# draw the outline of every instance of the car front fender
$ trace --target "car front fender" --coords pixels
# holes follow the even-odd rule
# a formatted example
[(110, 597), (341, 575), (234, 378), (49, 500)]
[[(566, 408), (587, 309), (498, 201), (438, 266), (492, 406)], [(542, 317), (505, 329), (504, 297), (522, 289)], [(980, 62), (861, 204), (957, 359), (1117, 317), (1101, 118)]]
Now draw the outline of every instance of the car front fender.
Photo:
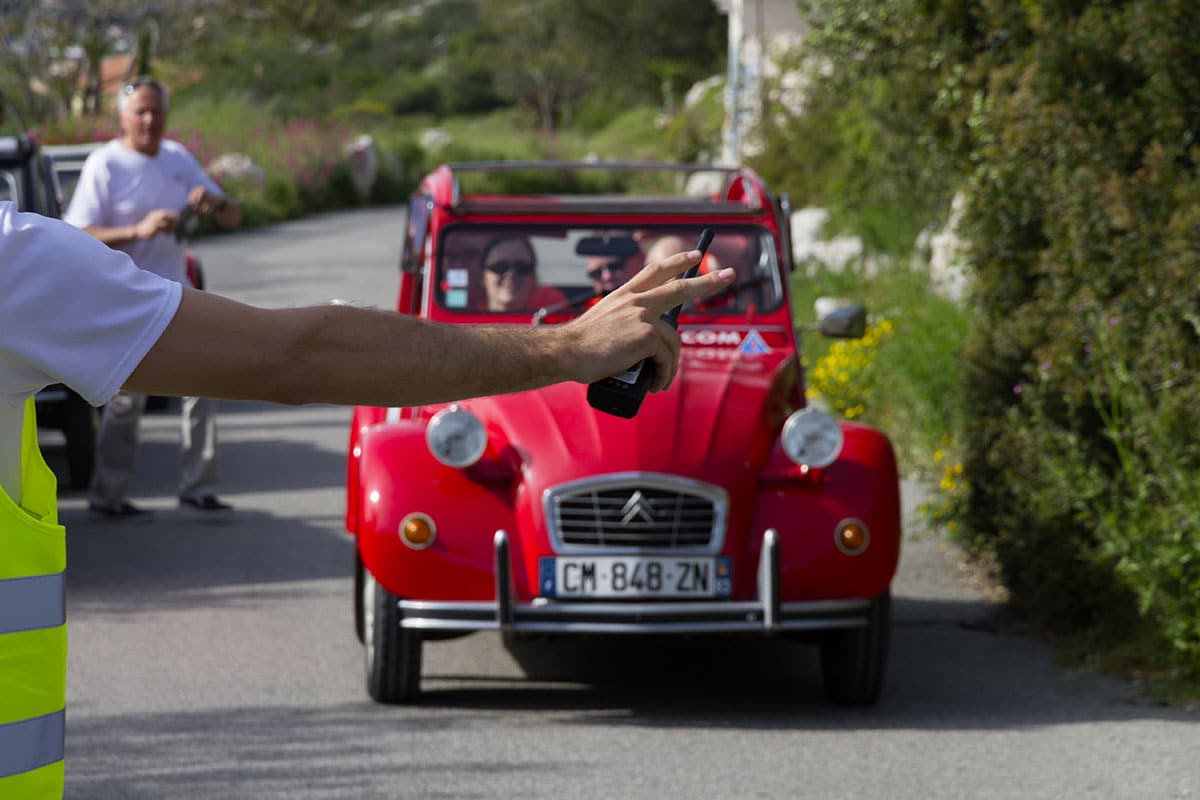
[[(361, 433), (358, 444), (357, 511), (358, 546), (364, 564), (384, 587), (401, 597), (429, 600), (493, 600), (495, 591), (493, 538), (496, 530), (513, 528), (516, 499), (512, 485), (477, 479), (477, 471), (448, 467), (435, 459), (426, 445), (424, 420), (401, 419), (372, 426)], [(412, 514), (422, 514), (433, 523), (435, 535), (431, 543), (421, 549), (408, 545), (399, 534), (402, 524)]]
[[(756, 512), (744, 563), (757, 565), (764, 531), (774, 528), (779, 540), (781, 593), (784, 601), (824, 598), (875, 597), (889, 586), (898, 565), (901, 539), (901, 512), (898, 473), (893, 447), (884, 433), (865, 425), (843, 422), (844, 446), (838, 460), (826, 468), (806, 471), (794, 467), (778, 443), (760, 480)], [(853, 519), (865, 524), (870, 535), (867, 547), (854, 555), (847, 552), (837, 544), (838, 526)]]

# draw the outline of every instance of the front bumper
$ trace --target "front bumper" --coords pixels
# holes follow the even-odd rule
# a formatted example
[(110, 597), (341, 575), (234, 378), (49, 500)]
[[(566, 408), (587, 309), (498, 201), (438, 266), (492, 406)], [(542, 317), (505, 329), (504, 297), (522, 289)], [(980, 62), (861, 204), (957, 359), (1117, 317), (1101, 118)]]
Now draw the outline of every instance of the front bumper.
[(867, 625), (868, 599), (851, 599), (789, 603), (780, 603), (778, 535), (772, 528), (764, 533), (758, 575), (759, 598), (754, 601), (664, 601), (633, 603), (561, 601), (538, 598), (531, 603), (514, 603), (512, 592), (510, 546), (507, 533), (501, 529), (494, 536), (496, 595), (495, 602), (442, 602), (399, 600), (403, 628), (447, 632), (465, 632), (496, 630), (504, 632), (626, 634), (768, 633), (859, 627)]

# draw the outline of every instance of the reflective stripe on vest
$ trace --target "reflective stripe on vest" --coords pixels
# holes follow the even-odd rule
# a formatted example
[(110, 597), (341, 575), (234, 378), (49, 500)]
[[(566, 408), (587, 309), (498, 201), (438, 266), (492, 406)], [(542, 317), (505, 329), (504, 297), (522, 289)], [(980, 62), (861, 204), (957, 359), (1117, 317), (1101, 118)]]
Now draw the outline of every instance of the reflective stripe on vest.
[(0, 777), (10, 776), (40, 768), (63, 759), (65, 723), (65, 710), (0, 726)]
[(54, 627), (65, 623), (65, 600), (64, 595), (65, 583), (63, 573), (0, 580), (0, 634)]
[(13, 498), (0, 488), (0, 798), (21, 798), (25, 800), (61, 800), (63, 794), (66, 656), (67, 643), (64, 605), (65, 533), (57, 523), (56, 480), (38, 451), (34, 401), (31, 397), (25, 406), (22, 432), (20, 497)]

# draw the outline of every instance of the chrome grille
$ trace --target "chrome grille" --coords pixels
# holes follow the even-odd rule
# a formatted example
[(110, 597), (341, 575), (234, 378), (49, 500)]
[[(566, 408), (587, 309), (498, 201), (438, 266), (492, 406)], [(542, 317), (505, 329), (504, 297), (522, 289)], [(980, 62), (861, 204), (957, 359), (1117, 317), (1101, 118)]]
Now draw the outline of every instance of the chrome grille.
[(666, 476), (640, 476), (632, 479), (613, 477), (603, 480), (591, 480), (552, 489), (547, 494), (547, 510), (549, 527), (557, 543), (566, 548), (574, 547), (628, 549), (710, 549), (718, 546), (724, 526), (726, 499), (723, 490), (694, 481)]

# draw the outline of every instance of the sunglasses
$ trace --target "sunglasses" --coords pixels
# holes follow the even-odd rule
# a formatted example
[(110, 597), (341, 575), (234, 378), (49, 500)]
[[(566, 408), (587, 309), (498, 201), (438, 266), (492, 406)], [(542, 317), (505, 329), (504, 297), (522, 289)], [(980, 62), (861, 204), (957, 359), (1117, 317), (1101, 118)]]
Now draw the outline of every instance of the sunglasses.
[(614, 275), (623, 272), (625, 268), (624, 262), (613, 260), (587, 271), (587, 274), (591, 280), (596, 281), (600, 280), (606, 270), (609, 274)]
[(151, 78), (142, 76), (134, 79), (124, 85), (121, 90), (123, 94), (128, 95), (133, 93), (139, 88), (147, 86), (153, 89), (161, 95), (165, 94), (162, 84)]
[(511, 270), (519, 276), (526, 276), (530, 275), (534, 272), (535, 266), (531, 261), (505, 260), (483, 265), (485, 269), (498, 275), (503, 276)]

